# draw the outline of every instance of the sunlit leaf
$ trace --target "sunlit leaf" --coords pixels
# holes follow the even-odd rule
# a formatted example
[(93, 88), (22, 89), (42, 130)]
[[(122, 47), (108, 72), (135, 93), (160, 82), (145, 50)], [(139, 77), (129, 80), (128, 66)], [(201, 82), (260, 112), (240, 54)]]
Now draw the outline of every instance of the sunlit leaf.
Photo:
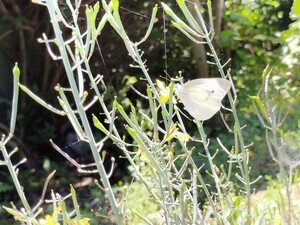
[(93, 122), (94, 126), (100, 130), (104, 133), (106, 133), (106, 130), (102, 123), (101, 123), (95, 115), (93, 115)]
[(168, 135), (164, 138), (163, 142), (171, 141), (171, 140), (175, 138), (182, 142), (185, 141), (189, 141), (189, 136), (186, 134), (182, 132), (178, 131), (178, 129), (176, 125), (176, 124), (172, 126)]
[(300, 0), (294, 0), (293, 9), (294, 14), (296, 15), (300, 15)]
[(267, 110), (265, 106), (258, 96), (249, 96), (252, 101), (257, 105), (260, 111), (265, 118), (265, 119), (269, 120), (268, 117), (268, 115)]

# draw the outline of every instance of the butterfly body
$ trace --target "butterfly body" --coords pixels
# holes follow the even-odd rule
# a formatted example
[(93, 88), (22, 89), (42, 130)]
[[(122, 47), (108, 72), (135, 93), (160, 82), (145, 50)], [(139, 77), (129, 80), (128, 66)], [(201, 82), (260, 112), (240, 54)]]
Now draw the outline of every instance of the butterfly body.
[(223, 78), (200, 78), (202, 79), (197, 79), (189, 81), (183, 84), (175, 84), (175, 93), (181, 101), (190, 115), (194, 117), (197, 120), (202, 120), (202, 121), (210, 119), (213, 115), (219, 111), (222, 105), (221, 101), (224, 98), (231, 87), (231, 82)]

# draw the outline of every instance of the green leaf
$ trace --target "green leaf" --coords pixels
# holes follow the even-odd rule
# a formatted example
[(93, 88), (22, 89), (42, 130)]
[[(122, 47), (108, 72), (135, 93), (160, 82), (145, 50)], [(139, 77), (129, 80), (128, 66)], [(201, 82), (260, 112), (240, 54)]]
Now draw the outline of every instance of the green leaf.
[(265, 119), (269, 120), (268, 117), (268, 115), (267, 110), (265, 106), (261, 100), (258, 96), (249, 96), (252, 101), (257, 105), (260, 111), (263, 115), (265, 118)]
[(234, 202), (234, 206), (236, 207), (240, 206), (241, 203), (243, 198), (240, 196), (238, 196)]
[(293, 9), (294, 14), (296, 15), (300, 15), (300, 0), (294, 0)]
[(81, 216), (79, 206), (76, 195), (76, 192), (72, 185), (70, 185), (70, 190), (72, 198), (73, 203), (76, 213), (76, 219), (81, 219)]
[(13, 215), (16, 220), (21, 221), (26, 221), (26, 219), (25, 215), (20, 212), (19, 211), (12, 208), (7, 207), (3, 206), (2, 205), (3, 209), (5, 209), (9, 214)]
[(92, 118), (94, 126), (100, 130), (104, 133), (107, 134), (108, 132), (104, 126), (103, 125), (98, 119), (95, 115), (92, 115)]

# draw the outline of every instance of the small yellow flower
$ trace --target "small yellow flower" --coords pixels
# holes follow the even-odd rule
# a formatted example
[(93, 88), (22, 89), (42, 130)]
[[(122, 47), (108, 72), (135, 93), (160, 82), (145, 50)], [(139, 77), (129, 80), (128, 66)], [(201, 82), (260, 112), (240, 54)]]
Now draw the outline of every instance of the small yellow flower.
[(52, 216), (48, 215), (45, 216), (45, 219), (40, 219), (39, 221), (40, 225), (60, 225), (56, 220), (58, 214), (62, 209), (60, 205), (59, 205), (53, 213)]
[(68, 219), (67, 221), (68, 225), (90, 225), (89, 222), (89, 218), (83, 218), (79, 220), (72, 219)]
[(169, 94), (170, 90), (169, 87), (166, 87), (164, 82), (160, 81), (161, 80), (156, 80), (156, 83), (159, 90), (160, 103), (163, 103), (164, 104), (168, 102), (169, 100), (169, 96), (170, 92)]
[(140, 158), (140, 160), (146, 163), (150, 163), (150, 160), (144, 155), (142, 150), (140, 148), (137, 152), (137, 154)]
[(46, 214), (45, 219), (40, 219), (39, 222), (40, 225), (61, 225), (53, 219), (52, 216), (48, 215), (47, 216)]
[(176, 131), (174, 133), (174, 137), (178, 139), (178, 140), (182, 142), (185, 141), (189, 141), (189, 136), (186, 134), (182, 132)]
[(185, 141), (189, 141), (189, 136), (186, 134), (182, 132), (178, 131), (178, 129), (176, 125), (177, 124), (173, 125), (168, 135), (165, 137), (163, 142), (169, 141), (173, 139), (174, 138), (175, 138), (182, 142)]

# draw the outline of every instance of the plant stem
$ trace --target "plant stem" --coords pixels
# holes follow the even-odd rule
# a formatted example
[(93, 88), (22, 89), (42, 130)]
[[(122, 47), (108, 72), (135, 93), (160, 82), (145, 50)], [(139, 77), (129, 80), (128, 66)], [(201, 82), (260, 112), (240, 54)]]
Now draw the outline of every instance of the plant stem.
[(72, 68), (68, 56), (65, 43), (63, 39), (62, 32), (59, 25), (59, 16), (56, 11), (59, 10), (58, 6), (56, 1), (49, 0), (51, 1), (47, 1), (47, 6), (50, 16), (52, 24), (55, 34), (60, 53), (69, 82), (75, 102), (84, 130), (86, 136), (94, 158), (101, 180), (113, 211), (116, 224), (123, 224), (121, 211), (120, 211), (107, 175), (101, 159), (97, 149), (95, 140), (85, 111), (81, 101), (72, 70)]

